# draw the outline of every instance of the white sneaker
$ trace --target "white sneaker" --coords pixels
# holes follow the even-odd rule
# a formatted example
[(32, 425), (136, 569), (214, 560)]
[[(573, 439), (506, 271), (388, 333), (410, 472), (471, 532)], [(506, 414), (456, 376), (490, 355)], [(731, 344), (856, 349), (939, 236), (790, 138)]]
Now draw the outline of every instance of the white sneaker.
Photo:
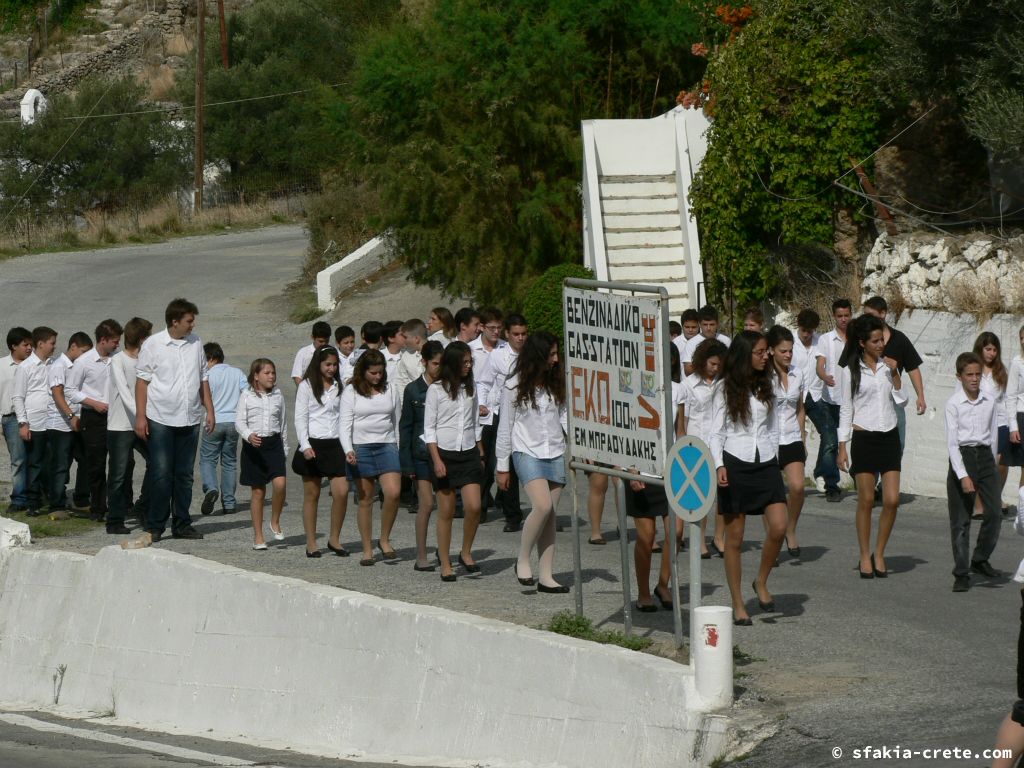
[(823, 477), (816, 477), (815, 480), (815, 486), (819, 494), (824, 494), (826, 489), (825, 481)]
[(1024, 536), (1024, 486), (1018, 490), (1018, 504), (1016, 517), (1014, 527), (1017, 534)]

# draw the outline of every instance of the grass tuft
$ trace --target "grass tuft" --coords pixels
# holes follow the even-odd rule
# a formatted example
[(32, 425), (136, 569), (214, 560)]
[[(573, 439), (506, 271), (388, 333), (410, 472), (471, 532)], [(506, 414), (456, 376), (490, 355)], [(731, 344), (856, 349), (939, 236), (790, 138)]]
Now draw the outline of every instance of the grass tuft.
[(553, 616), (547, 628), (550, 632), (604, 644), (610, 644), (637, 651), (644, 650), (652, 644), (652, 640), (648, 638), (628, 636), (618, 630), (596, 630), (589, 618), (577, 616), (573, 611), (562, 611)]

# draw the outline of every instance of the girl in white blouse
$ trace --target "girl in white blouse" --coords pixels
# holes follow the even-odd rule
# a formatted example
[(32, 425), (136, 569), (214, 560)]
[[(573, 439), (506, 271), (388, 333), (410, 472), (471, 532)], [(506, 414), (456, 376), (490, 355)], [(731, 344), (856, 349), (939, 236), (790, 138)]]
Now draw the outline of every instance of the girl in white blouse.
[(804, 502), (806, 451), (804, 441), (806, 435), (804, 398), (807, 388), (802, 369), (793, 366), (794, 337), (791, 331), (784, 326), (776, 325), (769, 330), (767, 337), (772, 363), (775, 404), (779, 433), (779, 463), (786, 478), (788, 494), (787, 509), (786, 546), (790, 557), (799, 558), (800, 550), (796, 534), (796, 527)]
[(725, 569), (733, 604), (734, 624), (745, 627), (752, 624), (742, 595), (741, 553), (746, 515), (763, 515), (767, 518), (766, 533), (758, 574), (752, 585), (760, 608), (766, 612), (775, 612), (775, 603), (767, 589), (767, 580), (777, 558), (786, 529), (786, 500), (778, 459), (778, 432), (767, 340), (760, 332), (744, 330), (734, 338), (726, 356), (722, 385), (714, 394), (711, 448), (717, 467), (720, 506), (725, 522)]
[(444, 351), (438, 379), (429, 386), (425, 400), (424, 437), (430, 457), (431, 480), (438, 499), (437, 542), (442, 581), (449, 582), (456, 580), (449, 553), (455, 509), (455, 489), (461, 489), (464, 513), (463, 542), (458, 561), (468, 573), (479, 573), (480, 569), (472, 557), (472, 546), (480, 519), (483, 454), (478, 401), (474, 389), (472, 352), (468, 344), (454, 340)]
[(298, 443), (298, 447), (292, 461), (292, 468), (303, 480), (303, 524), (306, 537), (306, 557), (317, 558), (321, 556), (316, 540), (317, 507), (321, 490), (321, 477), (329, 478), (332, 502), (328, 549), (339, 556), (347, 557), (349, 553), (340, 545), (339, 538), (347, 508), (348, 481), (338, 433), (340, 399), (343, 386), (339, 378), (339, 354), (333, 347), (325, 346), (315, 351), (303, 378), (296, 391), (294, 422)]
[[(570, 589), (556, 582), (553, 575), (554, 549), (556, 528), (555, 511), (566, 477), (564, 460), (566, 419), (565, 380), (559, 360), (558, 342), (550, 333), (539, 331), (529, 336), (516, 362), (514, 372), (506, 381), (502, 394), (501, 416), (496, 440), (497, 482), (500, 489), (507, 490), (510, 483), (509, 465), (511, 461), (531, 501), (532, 508), (523, 525), (521, 544), (515, 571), (518, 582), (524, 586), (537, 585), (538, 592), (547, 593), (567, 593)], [(539, 580), (535, 582), (530, 565), (530, 555), (535, 544), (539, 554)]]
[(286, 435), (286, 407), (283, 395), (276, 385), (276, 367), (270, 359), (260, 358), (252, 362), (248, 377), (249, 387), (240, 394), (235, 417), (235, 428), (242, 440), (240, 484), (251, 488), (251, 513), (254, 531), (254, 550), (267, 550), (263, 532), (263, 512), (267, 483), (272, 483), (272, 507), (270, 529), (275, 540), (283, 540), (284, 536), (280, 525), (286, 490), (286, 470), (285, 459), (288, 450)]
[(372, 535), (372, 511), (376, 483), (379, 482), (383, 496), (381, 508), (381, 530), (377, 545), (384, 559), (394, 560), (399, 558), (390, 543), (390, 535), (396, 519), (401, 485), (401, 467), (398, 444), (401, 403), (396, 388), (387, 381), (385, 358), (379, 350), (367, 349), (356, 362), (351, 382), (342, 395), (340, 413), (340, 439), (347, 460), (358, 480), (359, 504), (357, 520), (363, 549), (360, 565), (374, 566)]
[[(895, 360), (882, 357), (885, 344), (883, 321), (871, 315), (862, 315), (848, 325), (846, 350), (842, 353), (847, 365), (838, 369), (838, 386), (841, 398), (840, 406), (838, 467), (853, 475), (858, 493), (856, 524), (860, 556), (858, 568), (861, 579), (884, 578), (888, 575), (884, 557), (885, 549), (894, 525), (898, 507), (901, 455), (895, 407), (905, 405), (908, 399)], [(870, 547), (872, 506), (875, 501), (875, 476), (880, 474), (883, 497), (875, 550)]]
[[(993, 332), (983, 332), (976, 339), (973, 351), (981, 358), (983, 365), (981, 387), (996, 400), (998, 412), (998, 452), (997, 467), (999, 474), (1000, 494), (1008, 476), (1009, 442), (1009, 423), (1005, 408), (1005, 398), (1008, 382), (1008, 371), (1002, 360), (1001, 353), (1001, 344), (999, 339)], [(975, 517), (979, 519), (983, 517), (982, 504), (979, 494), (975, 501)], [(1024, 471), (1022, 471), (1021, 485), (1024, 485)]]

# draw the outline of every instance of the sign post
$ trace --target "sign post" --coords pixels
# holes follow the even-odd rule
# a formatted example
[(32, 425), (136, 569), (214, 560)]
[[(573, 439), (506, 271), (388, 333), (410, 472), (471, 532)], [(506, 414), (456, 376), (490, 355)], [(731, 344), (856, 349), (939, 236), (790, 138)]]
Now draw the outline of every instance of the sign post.
[[(583, 614), (581, 544), (578, 520), (579, 500), (576, 486), (578, 471), (601, 473), (627, 481), (632, 479), (659, 486), (664, 484), (662, 473), (675, 419), (673, 414), (668, 329), (668, 291), (663, 287), (567, 278), (563, 288), (565, 347), (563, 353), (567, 379), (568, 438), (573, 502), (573, 529), (576, 614)], [(631, 633), (630, 569), (624, 504), (619, 504), (620, 555), (622, 560), (623, 614), (626, 633)], [(673, 600), (678, 600), (678, 586), (674, 569), (672, 583)], [(675, 536), (670, 536), (665, 546), (674, 546)]]
[[(696, 611), (701, 605), (701, 592), (702, 588), (700, 551), (701, 547), (695, 544), (701, 540), (700, 522), (714, 506), (717, 498), (717, 477), (714, 460), (707, 445), (697, 437), (683, 436), (674, 443), (667, 454), (664, 468), (665, 490), (669, 505), (680, 519), (688, 523), (690, 538), (690, 630), (691, 644), (696, 636), (695, 619)], [(676, 606), (675, 623), (677, 642), (681, 642), (681, 628), (680, 607)], [(677, 568), (677, 559), (673, 556), (671, 565), (674, 579)]]

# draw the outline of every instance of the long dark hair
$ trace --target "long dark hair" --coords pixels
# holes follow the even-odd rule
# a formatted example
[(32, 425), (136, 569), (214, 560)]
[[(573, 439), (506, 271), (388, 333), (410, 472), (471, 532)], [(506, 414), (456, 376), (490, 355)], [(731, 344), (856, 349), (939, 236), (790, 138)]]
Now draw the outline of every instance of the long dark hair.
[[(384, 392), (387, 388), (387, 378), (386, 361), (382, 353), (375, 349), (367, 349), (359, 357), (354, 368), (354, 372), (350, 383), (359, 395), (370, 398), (375, 392)], [(384, 367), (381, 379), (376, 388), (372, 387), (366, 380), (365, 375), (368, 368), (377, 365)]]
[(862, 344), (868, 341), (873, 332), (878, 331), (884, 332), (885, 323), (875, 315), (863, 314), (850, 322), (847, 329), (847, 342), (841, 360), (845, 359), (845, 363), (848, 368), (850, 374), (852, 394), (856, 395), (859, 391), (861, 376), (860, 363), (863, 358), (864, 350)]
[[(313, 394), (318, 403), (322, 404), (322, 397), (325, 390), (323, 382), (323, 377), (320, 370), (321, 363), (328, 357), (333, 357), (340, 362), (339, 352), (333, 347), (329, 346), (324, 346), (314, 351), (303, 377), (309, 384)], [(334, 381), (339, 385), (339, 392), (344, 386), (340, 378), (340, 364), (334, 375)]]
[(514, 370), (518, 378), (516, 405), (522, 405), (528, 402), (531, 407), (536, 407), (536, 389), (545, 389), (555, 402), (560, 406), (565, 403), (565, 382), (560, 359), (555, 365), (549, 367), (548, 359), (552, 349), (558, 345), (557, 339), (551, 334), (545, 331), (537, 331), (528, 337), (515, 363)]
[[(692, 369), (701, 379), (705, 378), (706, 367), (709, 360), (714, 357), (718, 357), (723, 364), (728, 352), (726, 345), (714, 338), (703, 340), (696, 348), (693, 355), (692, 364)], [(721, 377), (722, 372), (720, 369), (719, 378)]]
[(472, 350), (466, 343), (459, 341), (453, 341), (443, 351), (438, 379), (442, 387), (453, 401), (457, 398), (460, 388), (465, 387), (468, 396), (472, 397), (474, 393), (474, 383), (472, 366), (464, 378), (462, 371), (462, 366), (465, 355), (469, 354), (472, 361)]
[(983, 350), (985, 346), (992, 345), (997, 349), (997, 355), (991, 364), (992, 374), (993, 378), (1000, 388), (1005, 390), (1008, 379), (1008, 372), (1002, 360), (1001, 344), (999, 339), (994, 333), (986, 331), (981, 333), (977, 338), (974, 345), (973, 351), (982, 359), (984, 369), (984, 357)]
[(733, 422), (746, 425), (750, 422), (751, 414), (749, 398), (752, 394), (770, 411), (774, 403), (774, 394), (768, 360), (762, 371), (756, 371), (751, 364), (753, 350), (757, 343), (766, 338), (760, 332), (744, 330), (737, 334), (728, 349), (724, 362), (723, 388), (726, 400), (727, 413)]
[(673, 383), (680, 383), (682, 379), (681, 374), (681, 359), (678, 348), (674, 343), (670, 343), (670, 357), (671, 379)]

